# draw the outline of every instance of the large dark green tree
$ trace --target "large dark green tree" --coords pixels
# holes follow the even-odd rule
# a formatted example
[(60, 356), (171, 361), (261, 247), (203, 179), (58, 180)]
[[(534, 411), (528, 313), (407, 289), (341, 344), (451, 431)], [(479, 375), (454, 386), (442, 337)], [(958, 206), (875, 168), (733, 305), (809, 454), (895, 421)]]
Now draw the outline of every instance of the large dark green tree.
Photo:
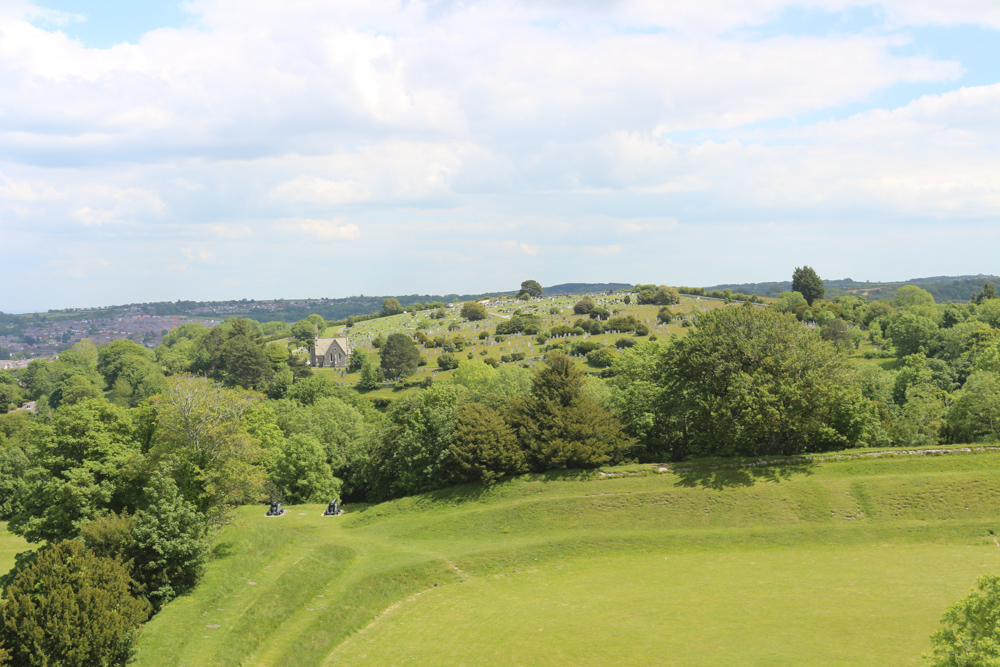
[(409, 336), (399, 333), (394, 333), (389, 335), (379, 351), (382, 371), (385, 377), (392, 380), (411, 375), (416, 371), (420, 355), (418, 348)]
[(811, 307), (817, 299), (822, 299), (825, 293), (825, 288), (823, 282), (818, 275), (815, 270), (808, 266), (804, 266), (795, 268), (792, 278), (792, 291), (801, 293)]
[(617, 463), (628, 458), (633, 442), (625, 433), (618, 419), (594, 400), (585, 390), (583, 372), (568, 356), (556, 353), (550, 355), (547, 365), (534, 376), (531, 393), (512, 409), (511, 421), (531, 468), (537, 471), (562, 468), (588, 468)]
[(874, 409), (855, 386), (851, 366), (844, 353), (799, 323), (793, 316), (747, 305), (706, 312), (699, 319), (697, 328), (684, 338), (675, 339), (661, 354), (636, 368), (637, 381), (657, 386), (646, 393), (656, 402), (638, 422), (651, 421), (658, 425), (650, 437), (674, 459), (690, 456), (751, 456), (799, 453), (851, 446), (861, 443), (874, 417)]
[(513, 431), (497, 411), (477, 403), (471, 403), (461, 407), (457, 412), (453, 439), (448, 451), (452, 457), (447, 465), (447, 479), (453, 483), (480, 481), (488, 485), (508, 474), (518, 474), (526, 471), (524, 456)]
[(34, 563), (16, 574), (6, 592), (7, 599), (0, 607), (0, 641), (11, 653), (10, 664), (14, 667), (107, 667), (125, 665), (131, 656), (140, 625), (150, 616), (150, 603), (135, 594), (136, 585), (121, 561), (97, 556), (80, 541), (68, 540), (42, 550)]
[(527, 294), (531, 297), (536, 298), (542, 296), (543, 289), (539, 282), (532, 280), (526, 280), (521, 283), (521, 288), (518, 293), (519, 297), (522, 294)]

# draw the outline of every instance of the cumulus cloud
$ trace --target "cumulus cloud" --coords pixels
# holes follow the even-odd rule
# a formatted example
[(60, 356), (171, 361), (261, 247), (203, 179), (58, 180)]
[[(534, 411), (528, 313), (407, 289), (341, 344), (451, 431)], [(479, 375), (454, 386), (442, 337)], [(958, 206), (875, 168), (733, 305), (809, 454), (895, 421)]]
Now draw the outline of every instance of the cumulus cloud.
[[(493, 267), (501, 274), (526, 269), (541, 258), (570, 269), (574, 247), (624, 270), (640, 264), (647, 245), (684, 238), (707, 249), (725, 225), (812, 224), (864, 219), (890, 230), (904, 218), (972, 225), (1000, 213), (999, 85), (962, 86), (968, 64), (915, 47), (913, 27), (974, 25), (986, 30), (1000, 29), (1000, 8), (991, 0), (807, 0), (712, 0), (678, 3), (643, 0), (468, 2), (375, 0), (363, 3), (245, 0), (194, 0), (184, 5), (192, 19), (187, 27), (157, 29), (108, 49), (90, 48), (59, 29), (74, 18), (17, 0), (0, 5), (0, 215), (9, 237), (36, 248), (87, 241), (109, 248), (108, 262), (191, 276), (192, 297), (205, 282), (208, 264), (238, 271), (297, 243), (321, 242), (265, 286), (277, 291), (326, 274), (329, 242), (352, 242), (352, 257), (338, 259), (346, 270), (378, 261), (417, 272), (428, 257), (449, 259), (434, 276), (446, 291), (449, 272), (466, 262), (488, 267), (498, 247), (510, 265)], [(871, 23), (861, 29), (797, 29), (786, 20), (790, 11), (865, 12)], [(917, 89), (911, 101), (880, 107), (871, 102), (880, 92)], [(184, 264), (159, 252), (164, 242), (181, 249)], [(131, 281), (138, 301), (153, 279)], [(201, 255), (212, 246), (226, 262)]]

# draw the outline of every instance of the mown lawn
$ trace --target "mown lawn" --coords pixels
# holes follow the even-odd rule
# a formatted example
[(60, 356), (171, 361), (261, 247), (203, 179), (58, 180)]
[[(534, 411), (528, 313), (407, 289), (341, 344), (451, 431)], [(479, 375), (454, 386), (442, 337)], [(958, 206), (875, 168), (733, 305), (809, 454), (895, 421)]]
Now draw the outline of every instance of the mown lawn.
[(337, 665), (612, 664), (641, 665), (918, 664), (945, 606), (965, 594), (980, 573), (1000, 570), (1000, 549), (987, 531), (1000, 532), (1000, 452), (978, 452), (801, 462), (777, 467), (731, 468), (710, 464), (660, 473), (652, 466), (631, 466), (591, 472), (523, 476), (487, 490), (468, 486), (372, 506), (353, 506), (345, 517), (322, 518), (320, 506), (293, 507), (283, 518), (265, 519), (263, 506), (243, 508), (239, 525), (223, 533), (207, 575), (192, 594), (172, 603), (146, 627), (140, 643), (139, 665)]

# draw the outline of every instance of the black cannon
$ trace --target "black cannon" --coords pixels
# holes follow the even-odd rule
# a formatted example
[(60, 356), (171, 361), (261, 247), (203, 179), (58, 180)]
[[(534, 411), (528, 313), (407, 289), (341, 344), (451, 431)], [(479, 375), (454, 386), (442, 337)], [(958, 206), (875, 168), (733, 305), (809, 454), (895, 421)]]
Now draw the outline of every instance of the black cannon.
[(338, 501), (335, 499), (331, 500), (329, 504), (323, 515), (326, 516), (336, 516), (342, 513), (342, 507), (338, 505)]
[(271, 504), (266, 516), (272, 517), (273, 516), (280, 516), (284, 513), (281, 507), (281, 503), (277, 501), (273, 501)]

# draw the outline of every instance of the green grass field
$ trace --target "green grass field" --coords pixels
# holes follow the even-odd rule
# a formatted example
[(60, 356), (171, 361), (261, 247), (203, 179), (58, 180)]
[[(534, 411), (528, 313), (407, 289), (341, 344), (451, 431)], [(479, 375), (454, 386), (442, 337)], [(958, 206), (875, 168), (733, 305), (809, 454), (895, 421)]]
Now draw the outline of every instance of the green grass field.
[(6, 530), (7, 522), (0, 522), (0, 573), (4, 573), (8, 572), (15, 562), (15, 554), (26, 550), (30, 547), (22, 538), (9, 534)]
[(669, 472), (641, 465), (590, 472), (523, 476), (487, 489), (467, 486), (372, 506), (353, 506), (345, 516), (324, 519), (321, 506), (292, 507), (283, 518), (264, 518), (265, 507), (243, 507), (238, 525), (223, 532), (205, 578), (191, 594), (173, 602), (144, 629), (138, 665), (605, 665), (917, 665), (946, 606), (966, 594), (980, 573), (1000, 571), (1000, 547), (988, 531), (1000, 532), (1000, 451), (797, 462), (782, 466), (737, 468), (707, 464)]

